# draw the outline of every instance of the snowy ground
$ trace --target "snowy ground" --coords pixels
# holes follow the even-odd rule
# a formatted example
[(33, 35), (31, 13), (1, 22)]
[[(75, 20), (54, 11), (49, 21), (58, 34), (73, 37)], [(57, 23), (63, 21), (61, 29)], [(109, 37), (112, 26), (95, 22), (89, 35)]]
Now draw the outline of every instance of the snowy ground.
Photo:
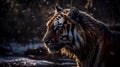
[[(30, 50), (31, 49), (35, 49), (41, 47), (43, 47), (42, 43), (34, 43), (36, 44), (30, 43), (24, 46), (21, 46), (21, 44), (11, 43), (10, 44), (12, 50), (11, 53), (13, 55), (9, 56), (0, 56), (0, 67), (76, 67), (76, 65), (74, 61), (75, 60), (72, 60), (68, 58), (56, 57), (58, 58), (53, 58), (53, 60), (50, 60), (48, 59), (52, 57), (46, 57), (48, 58), (47, 60), (45, 56), (43, 56), (31, 55), (35, 57), (34, 58), (26, 57), (24, 56), (24, 52), (28, 50), (29, 49)], [(37, 58), (38, 56), (39, 58), (40, 59)], [(42, 56), (42, 60), (41, 58)]]
[(9, 67), (7, 66), (12, 67), (19, 67), (17, 66), (23, 67), (21, 66), (28, 67), (32, 67), (30, 66), (35, 67), (57, 67), (55, 66), (60, 67), (72, 67), (77, 65), (72, 61), (69, 59), (60, 59), (65, 61), (64, 62), (58, 63), (59, 62), (54, 62), (47, 60), (36, 60), (24, 57), (0, 57), (0, 66), (5, 67)]

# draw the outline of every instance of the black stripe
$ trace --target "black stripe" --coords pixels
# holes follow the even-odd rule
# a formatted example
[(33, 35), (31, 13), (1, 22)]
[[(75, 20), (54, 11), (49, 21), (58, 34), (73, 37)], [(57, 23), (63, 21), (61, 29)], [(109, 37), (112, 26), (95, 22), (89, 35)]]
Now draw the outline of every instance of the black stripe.
[(58, 26), (60, 22), (59, 23), (59, 19), (57, 22), (58, 22)]
[(67, 39), (69, 39), (69, 31), (70, 25), (68, 23), (67, 28)]
[(72, 44), (74, 44), (70, 46), (76, 45), (75, 44), (75, 42), (74, 31), (75, 25), (73, 23), (71, 26), (72, 37), (73, 35)]

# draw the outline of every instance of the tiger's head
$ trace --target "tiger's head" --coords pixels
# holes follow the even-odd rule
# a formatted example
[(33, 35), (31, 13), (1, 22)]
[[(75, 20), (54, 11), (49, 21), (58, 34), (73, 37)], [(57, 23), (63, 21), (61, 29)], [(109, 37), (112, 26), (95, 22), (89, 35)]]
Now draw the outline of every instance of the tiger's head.
[[(62, 9), (61, 7), (57, 6), (56, 5), (56, 9), (53, 17), (47, 22), (46, 27), (47, 25), (47, 30), (43, 38), (43, 41), (50, 51), (52, 50), (59, 51), (61, 48), (66, 47), (77, 49), (82, 48), (84, 43), (86, 42), (84, 42), (85, 36), (84, 31), (80, 24), (82, 22), (84, 22), (80, 19), (83, 17), (80, 17), (79, 12), (79, 10), (73, 8), (71, 9)], [(77, 21), (82, 21), (78, 23), (77, 22)]]

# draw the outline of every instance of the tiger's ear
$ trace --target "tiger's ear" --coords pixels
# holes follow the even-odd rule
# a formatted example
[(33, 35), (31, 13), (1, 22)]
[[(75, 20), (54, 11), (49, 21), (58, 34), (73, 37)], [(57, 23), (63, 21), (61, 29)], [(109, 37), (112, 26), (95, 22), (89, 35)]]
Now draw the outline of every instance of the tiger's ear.
[(58, 12), (62, 11), (64, 9), (59, 6), (57, 4), (55, 10)]
[(73, 8), (70, 9), (70, 13), (69, 14), (71, 19), (75, 21), (77, 21), (78, 16), (79, 14), (79, 10), (73, 7)]
[(82, 20), (82, 16), (81, 18), (80, 13), (78, 9), (74, 7), (70, 9), (70, 13), (69, 14), (70, 18), (78, 23), (80, 23)]

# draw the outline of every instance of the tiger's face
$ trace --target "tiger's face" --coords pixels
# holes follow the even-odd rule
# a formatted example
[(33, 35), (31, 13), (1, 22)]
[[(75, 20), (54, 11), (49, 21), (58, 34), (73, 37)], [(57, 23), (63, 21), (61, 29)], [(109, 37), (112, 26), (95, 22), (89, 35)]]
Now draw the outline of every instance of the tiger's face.
[(57, 11), (54, 15), (48, 22), (46, 26), (47, 26), (47, 30), (43, 38), (43, 40), (45, 44), (45, 46), (49, 49), (47, 50), (51, 51), (53, 50), (58, 51), (63, 47), (67, 46), (73, 48), (73, 47), (75, 48), (79, 48), (81, 44), (82, 46), (83, 44), (83, 39), (81, 35), (78, 35), (81, 33), (75, 28), (77, 28), (76, 24), (71, 21), (73, 20), (70, 20), (70, 18), (69, 14), (70, 10), (66, 9), (65, 10)]

